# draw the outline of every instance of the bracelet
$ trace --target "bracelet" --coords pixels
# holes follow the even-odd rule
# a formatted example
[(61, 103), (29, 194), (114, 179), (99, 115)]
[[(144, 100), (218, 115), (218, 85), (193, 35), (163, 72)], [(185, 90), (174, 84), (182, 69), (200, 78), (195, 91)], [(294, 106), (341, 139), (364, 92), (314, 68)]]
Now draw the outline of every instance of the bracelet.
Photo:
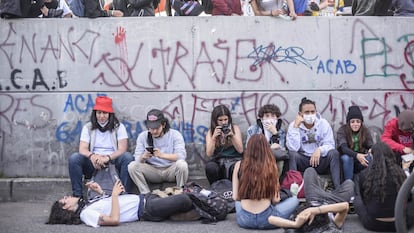
[(93, 152), (89, 154), (88, 157), (90, 160), (93, 154), (94, 156), (94, 153)]
[(110, 155), (108, 155), (107, 156), (109, 159), (108, 163), (109, 162), (113, 161), (112, 160)]
[(272, 10), (270, 10), (270, 16), (273, 17)]
[(319, 213), (323, 213), (322, 212), (320, 208), (320, 206), (318, 206), (319, 212)]

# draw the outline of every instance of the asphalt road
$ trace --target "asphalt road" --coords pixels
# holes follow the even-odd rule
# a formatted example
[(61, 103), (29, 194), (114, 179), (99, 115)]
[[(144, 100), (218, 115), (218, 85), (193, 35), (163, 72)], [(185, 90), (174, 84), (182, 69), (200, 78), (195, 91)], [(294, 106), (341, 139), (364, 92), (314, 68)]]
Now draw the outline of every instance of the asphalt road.
[[(238, 226), (235, 219), (235, 214), (228, 215), (227, 219), (216, 224), (203, 224), (199, 221), (187, 222), (176, 222), (172, 221), (156, 222), (141, 222), (125, 223), (115, 227), (101, 227), (97, 229), (83, 225), (50, 225), (44, 224), (47, 220), (53, 199), (51, 202), (6, 202), (0, 203), (0, 233), (43, 233), (47, 232), (60, 233), (82, 233), (97, 232), (101, 233), (118, 232), (136, 232), (145, 233), (149, 232), (164, 233), (183, 233), (187, 232), (196, 233), (217, 233), (221, 232), (230, 233), (257, 232), (267, 232), (284, 233), (283, 229), (264, 231), (243, 229)], [(349, 215), (347, 221), (344, 226), (343, 232), (362, 233), (371, 232), (373, 231), (366, 231), (359, 222), (357, 215)]]

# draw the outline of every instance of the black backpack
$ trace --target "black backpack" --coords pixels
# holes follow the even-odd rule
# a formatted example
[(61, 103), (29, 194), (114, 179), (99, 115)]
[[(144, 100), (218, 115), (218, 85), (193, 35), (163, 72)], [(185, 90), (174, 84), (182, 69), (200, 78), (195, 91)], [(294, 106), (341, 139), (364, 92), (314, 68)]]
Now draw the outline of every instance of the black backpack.
[(230, 180), (226, 179), (221, 179), (211, 184), (211, 189), (215, 192), (223, 199), (227, 201), (227, 209), (228, 213), (234, 213), (235, 211), (235, 201), (234, 201), (232, 196), (233, 194), (232, 187), (232, 183)]
[(227, 216), (227, 201), (220, 197), (216, 192), (209, 190), (204, 189), (202, 186), (194, 182), (189, 182), (183, 186), (183, 192), (187, 194), (193, 202), (193, 207), (194, 205), (196, 211), (198, 212), (202, 219), (202, 223), (214, 223), (218, 221), (225, 220)]

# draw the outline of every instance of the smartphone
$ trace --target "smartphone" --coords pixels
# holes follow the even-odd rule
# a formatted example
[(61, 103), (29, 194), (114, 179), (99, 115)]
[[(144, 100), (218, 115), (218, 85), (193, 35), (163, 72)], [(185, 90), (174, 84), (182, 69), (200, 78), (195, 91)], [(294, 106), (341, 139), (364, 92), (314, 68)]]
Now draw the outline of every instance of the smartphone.
[(408, 154), (401, 156), (401, 158), (402, 158), (404, 162), (409, 162), (414, 160), (414, 156), (412, 153)]
[(152, 147), (146, 147), (146, 150), (152, 154), (154, 153), (154, 148)]

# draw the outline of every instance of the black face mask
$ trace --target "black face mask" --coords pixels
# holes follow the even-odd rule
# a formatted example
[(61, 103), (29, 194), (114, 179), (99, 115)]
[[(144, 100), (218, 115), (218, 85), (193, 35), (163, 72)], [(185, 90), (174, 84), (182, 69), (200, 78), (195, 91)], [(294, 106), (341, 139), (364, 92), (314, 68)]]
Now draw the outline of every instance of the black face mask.
[(44, 2), (44, 5), (49, 9), (57, 9), (59, 5), (59, 4), (58, 0), (53, 0), (50, 2)]

